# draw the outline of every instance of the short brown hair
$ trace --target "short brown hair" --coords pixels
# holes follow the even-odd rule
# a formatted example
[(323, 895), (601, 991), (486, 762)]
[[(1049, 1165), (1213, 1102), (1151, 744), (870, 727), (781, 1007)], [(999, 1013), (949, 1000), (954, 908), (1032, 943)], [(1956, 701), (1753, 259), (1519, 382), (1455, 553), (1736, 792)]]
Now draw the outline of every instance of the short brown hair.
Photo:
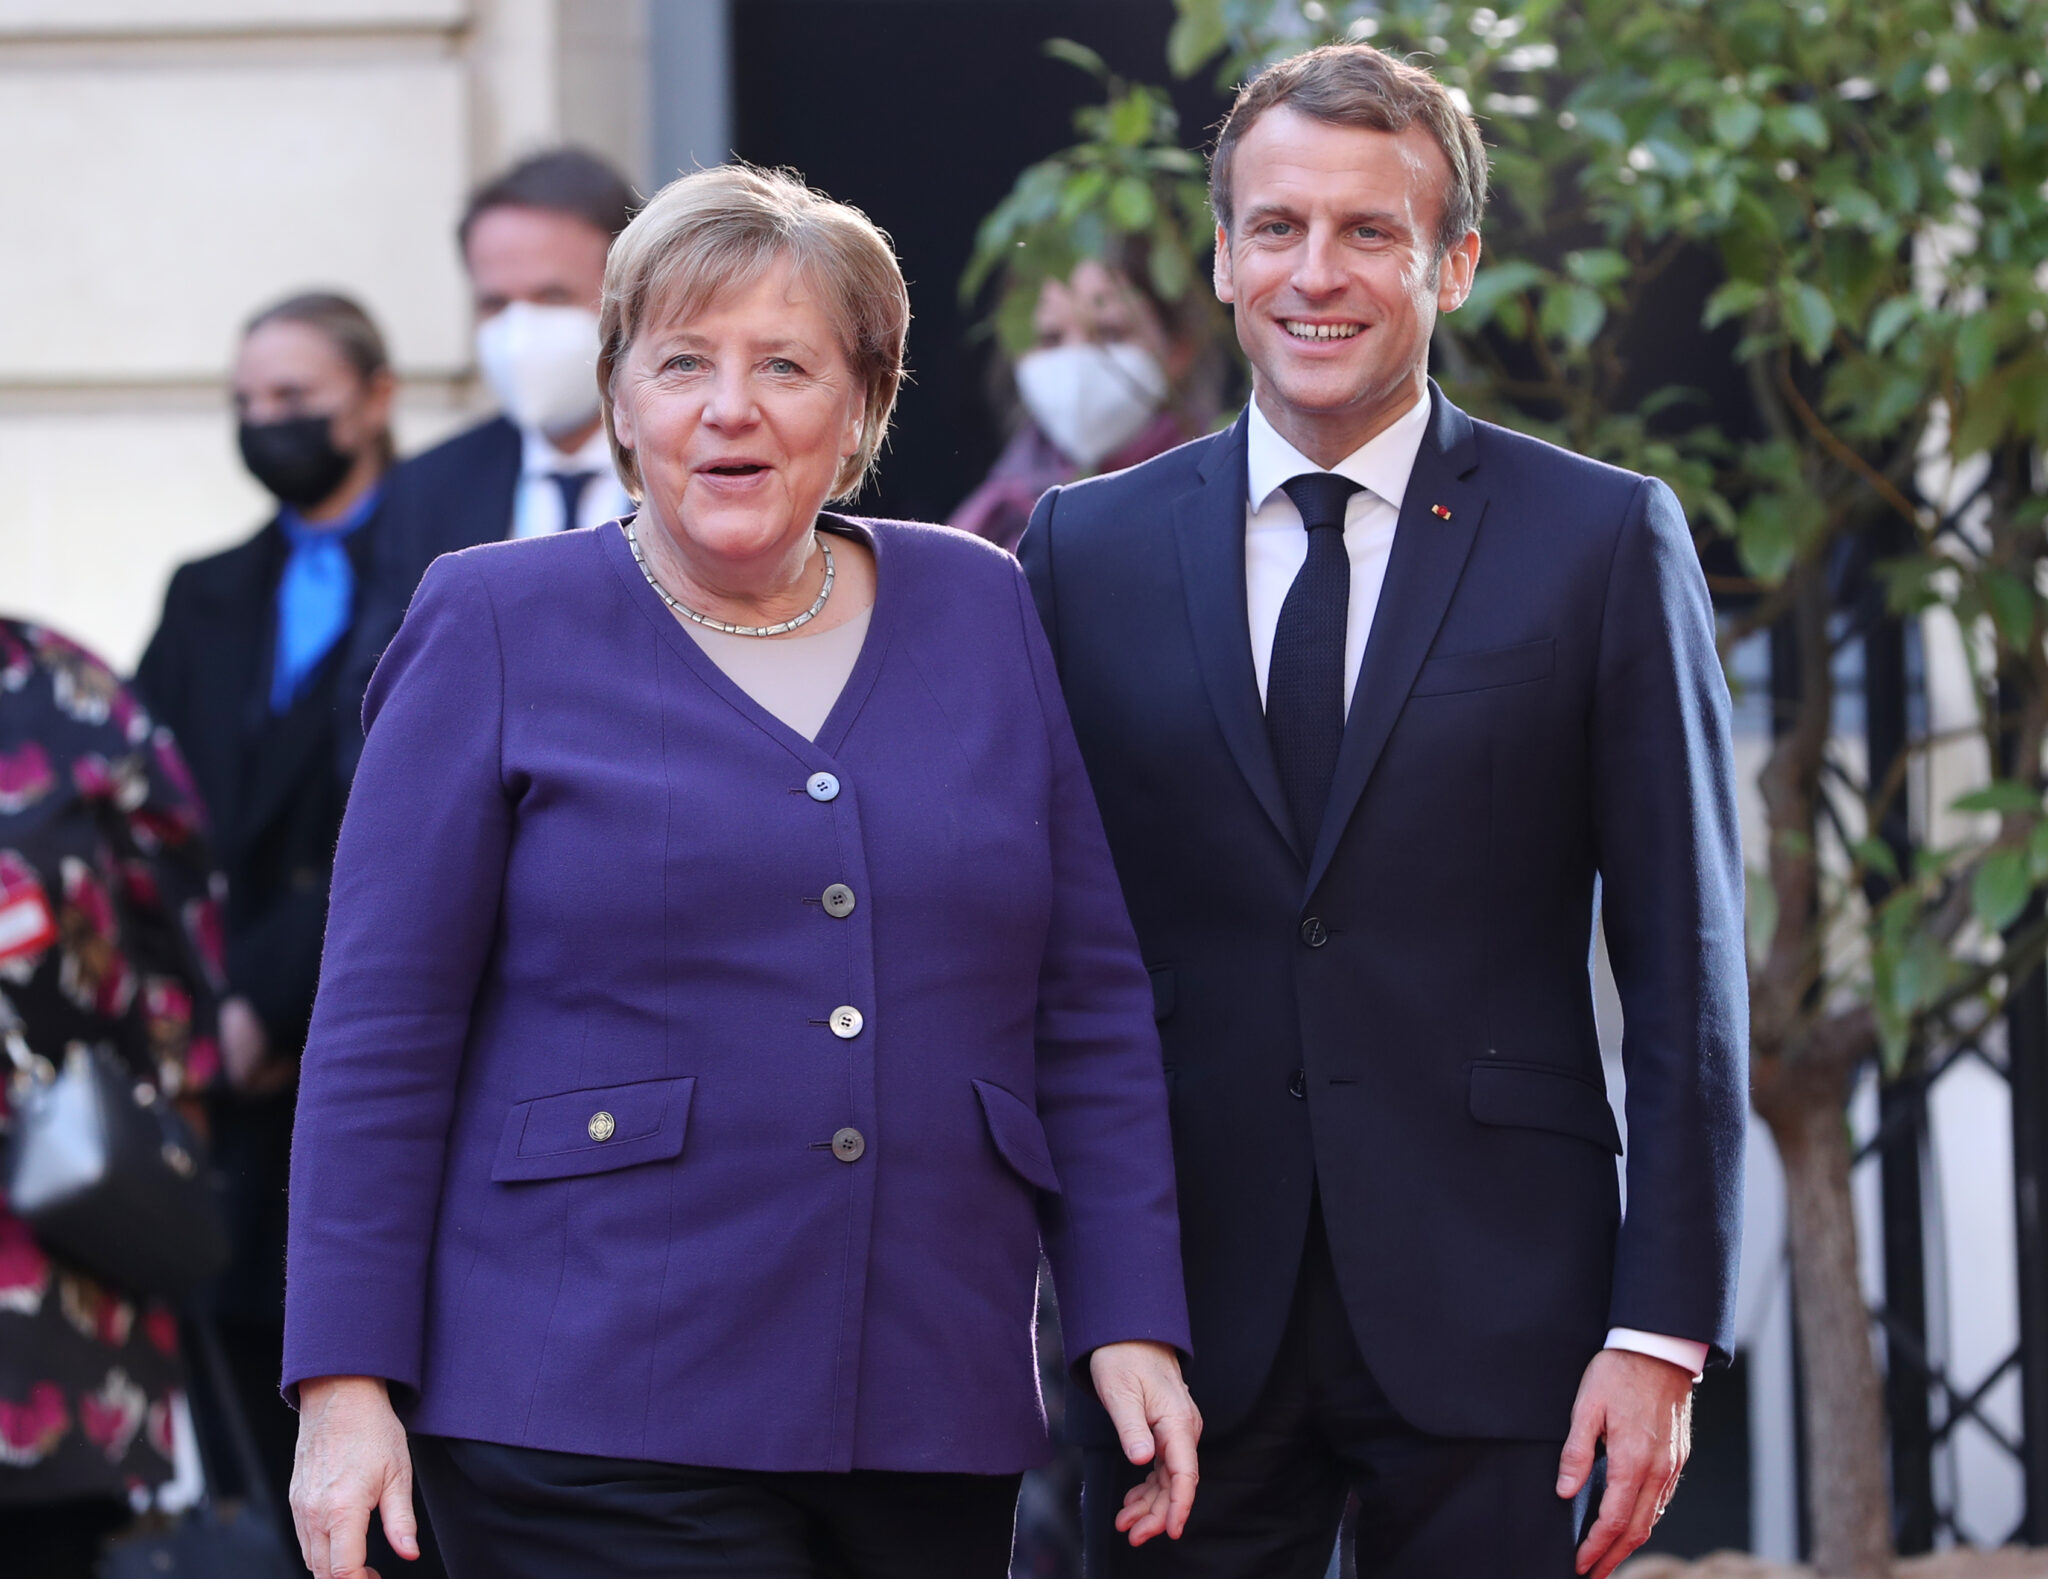
[(1210, 204), (1227, 235), (1233, 223), (1231, 164), (1238, 143), (1261, 115), (1282, 104), (1305, 116), (1325, 123), (1399, 134), (1419, 122), (1429, 131), (1447, 160), (1451, 178), (1445, 192), (1434, 244), (1438, 260), (1468, 232), (1478, 229), (1487, 197), (1488, 165), (1475, 120), (1430, 72), (1398, 60), (1370, 44), (1344, 43), (1314, 49), (1270, 65), (1242, 87), (1223, 124), (1210, 162)]
[(581, 220), (610, 239), (620, 235), (632, 218), (636, 197), (628, 182), (608, 162), (580, 148), (562, 147), (530, 156), (477, 187), (469, 197), (457, 228), (457, 241), (466, 256), (468, 235), (484, 212), (499, 208), (530, 208), (559, 213)]
[[(245, 340), (258, 329), (273, 322), (295, 323), (312, 329), (326, 337), (366, 386), (391, 368), (384, 337), (365, 308), (349, 296), (330, 291), (307, 291), (281, 299), (258, 311), (244, 324), (241, 337)], [(388, 425), (379, 436), (379, 449), (387, 467), (395, 457), (395, 446)]]
[(859, 210), (814, 191), (792, 172), (734, 163), (692, 173), (670, 183), (652, 198), (612, 246), (605, 271), (597, 371), (606, 429), (620, 477), (636, 500), (642, 493), (635, 454), (618, 443), (611, 405), (612, 381), (640, 329), (659, 312), (698, 312), (728, 289), (749, 285), (785, 256), (808, 285), (819, 292), (839, 334), (842, 352), (865, 394), (861, 446), (835, 477), (833, 497), (841, 499), (857, 489), (880, 449), (904, 374), (904, 351), (910, 315), (907, 290), (889, 238)]

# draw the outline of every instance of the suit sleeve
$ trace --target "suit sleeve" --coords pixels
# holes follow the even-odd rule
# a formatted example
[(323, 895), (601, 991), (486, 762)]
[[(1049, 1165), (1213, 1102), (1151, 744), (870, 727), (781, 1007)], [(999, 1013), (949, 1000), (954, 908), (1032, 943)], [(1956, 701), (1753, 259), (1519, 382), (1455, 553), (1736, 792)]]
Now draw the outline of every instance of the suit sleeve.
[(1046, 641), (1020, 578), (1017, 583), (1020, 619), (1050, 748), (1052, 776), (1049, 821), (1053, 887), (1051, 917), (1041, 965), (1037, 1017), (1037, 1104), (1062, 1190), (1047, 1206), (1043, 1233), (1059, 1299), (1067, 1359), (1077, 1365), (1104, 1343), (1147, 1339), (1190, 1351), (1167, 1103), (1151, 991)]
[(381, 1376), (409, 1390), (419, 1386), (430, 1241), (472, 1005), (495, 934), (513, 809), (500, 772), (503, 668), (489, 593), (475, 565), (458, 557), (434, 566), (369, 689), (366, 748), (340, 833), (321, 981), (305, 1055), (292, 1161), (284, 1382), (337, 1374)]
[(1743, 924), (1743, 875), (1735, 801), (1728, 691), (1715, 648), (1712, 605), (1677, 499), (1664, 484), (1646, 479), (1636, 490), (1610, 565), (1591, 716), (1593, 803), (1608, 947), (1623, 1005), (1628, 1143), (1626, 1216), (1619, 1239), (1609, 1325), (1706, 1342), (1722, 1364), (1731, 1355), (1747, 1092), (1748, 1010)]
[(1055, 597), (1051, 537), (1053, 515), (1057, 507), (1060, 488), (1054, 487), (1042, 495), (1035, 507), (1016, 551), (1024, 570), (1042, 623), (1044, 635), (1051, 646), (1057, 668), (1060, 636)]

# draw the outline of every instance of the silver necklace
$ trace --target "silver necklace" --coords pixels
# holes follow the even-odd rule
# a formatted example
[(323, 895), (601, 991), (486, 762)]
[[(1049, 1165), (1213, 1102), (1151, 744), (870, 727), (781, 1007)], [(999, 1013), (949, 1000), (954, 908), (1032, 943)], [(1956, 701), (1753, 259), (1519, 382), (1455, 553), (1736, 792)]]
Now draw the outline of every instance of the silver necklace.
[(835, 582), (835, 568), (832, 550), (822, 534), (816, 540), (824, 557), (824, 581), (816, 600), (808, 609), (786, 621), (766, 626), (743, 626), (723, 621), (689, 608), (674, 597), (655, 576), (639, 545), (634, 522), (626, 525), (626, 534), (635, 560), (648, 583), (670, 609), (693, 622), (726, 634), (748, 637), (773, 637), (796, 629), (812, 621), (825, 607)]

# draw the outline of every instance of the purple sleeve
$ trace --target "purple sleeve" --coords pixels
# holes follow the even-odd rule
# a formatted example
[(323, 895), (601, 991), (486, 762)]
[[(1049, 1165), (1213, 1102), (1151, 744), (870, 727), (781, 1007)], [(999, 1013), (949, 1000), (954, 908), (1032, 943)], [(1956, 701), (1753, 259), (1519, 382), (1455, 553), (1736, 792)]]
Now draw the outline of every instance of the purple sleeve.
[(1166, 1092), (1149, 984), (1046, 641), (1021, 571), (1014, 576), (1025, 640), (1050, 746), (1053, 777), (1049, 832), (1053, 874), (1052, 912), (1041, 969), (1037, 1023), (1037, 1104), (1063, 1191), (1049, 1208), (1044, 1236), (1059, 1298), (1065, 1350), (1070, 1365), (1106, 1343), (1150, 1339), (1190, 1352)]
[(414, 1390), (419, 1386), (429, 1252), (456, 1088), (478, 984), (494, 938), (513, 810), (500, 769), (503, 671), (495, 614), (479, 570), (462, 557), (449, 557), (433, 566), (371, 684), (366, 704), (367, 742), (340, 833), (321, 981), (305, 1054), (292, 1158), (284, 1382), (328, 1375), (373, 1375)]

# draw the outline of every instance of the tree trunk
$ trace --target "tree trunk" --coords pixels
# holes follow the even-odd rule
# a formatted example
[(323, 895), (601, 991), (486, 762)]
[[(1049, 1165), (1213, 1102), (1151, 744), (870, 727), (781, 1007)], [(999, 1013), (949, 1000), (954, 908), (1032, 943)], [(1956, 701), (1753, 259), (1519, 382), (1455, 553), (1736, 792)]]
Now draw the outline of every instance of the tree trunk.
[(1803, 1389), (1808, 1511), (1814, 1568), (1829, 1579), (1885, 1579), (1893, 1560), (1881, 1381), (1871, 1342), (1869, 1316), (1862, 1299), (1850, 1177), (1852, 1156), (1844, 1106), (1826, 1090), (1833, 1082), (1817, 1082), (1819, 1090), (1807, 1090), (1765, 1114), (1781, 1154), (1786, 1183), (1790, 1252)]

